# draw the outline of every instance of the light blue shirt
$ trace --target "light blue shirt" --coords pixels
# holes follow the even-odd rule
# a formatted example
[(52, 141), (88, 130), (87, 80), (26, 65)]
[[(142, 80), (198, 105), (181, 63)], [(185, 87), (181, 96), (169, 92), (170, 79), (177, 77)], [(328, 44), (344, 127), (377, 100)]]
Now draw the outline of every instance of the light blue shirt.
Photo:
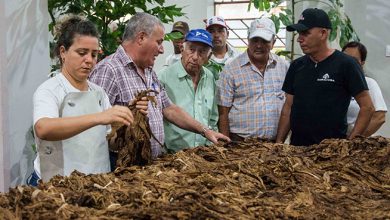
[[(204, 67), (202, 67), (200, 80), (199, 80), (196, 91), (194, 89), (194, 85), (191, 77), (184, 68), (181, 61), (179, 61), (164, 69), (157, 75), (162, 85), (164, 86), (169, 97), (173, 103), (180, 107), (203, 125), (208, 126), (216, 130), (217, 128), (218, 115), (216, 101), (216, 85), (214, 77), (212, 73)], [(164, 121), (165, 143), (168, 149), (176, 152), (183, 149), (208, 144), (207, 139), (200, 135), (180, 128), (165, 120)]]

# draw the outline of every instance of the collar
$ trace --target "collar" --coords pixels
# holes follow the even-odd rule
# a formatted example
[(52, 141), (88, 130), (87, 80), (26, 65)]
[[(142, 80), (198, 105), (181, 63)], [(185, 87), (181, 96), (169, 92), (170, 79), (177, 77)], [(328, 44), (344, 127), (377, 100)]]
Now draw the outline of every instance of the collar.
[[(126, 52), (122, 45), (120, 45), (117, 50), (116, 52), (117, 52), (119, 56), (118, 57), (119, 61), (124, 65), (122, 66), (129, 66), (129, 65), (134, 67), (135, 69), (136, 67), (136, 65), (132, 59)], [(144, 69), (145, 72), (150, 71), (151, 71), (153, 66), (151, 66)]]
[(116, 51), (116, 52), (119, 56), (118, 55), (118, 60), (124, 65), (122, 66), (127, 66), (132, 63), (134, 63), (131, 57), (127, 54), (122, 45), (119, 45), (119, 46)]
[(212, 53), (211, 59), (216, 60), (223, 60), (223, 62), (221, 63), (223, 63), (228, 59), (233, 56), (234, 56), (235, 52), (235, 50), (227, 44), (226, 45), (227, 50), (223, 58), (218, 58), (213, 54)]
[(229, 56), (229, 57), (233, 56), (235, 52), (232, 47), (228, 44), (226, 44), (227, 46), (227, 53)]

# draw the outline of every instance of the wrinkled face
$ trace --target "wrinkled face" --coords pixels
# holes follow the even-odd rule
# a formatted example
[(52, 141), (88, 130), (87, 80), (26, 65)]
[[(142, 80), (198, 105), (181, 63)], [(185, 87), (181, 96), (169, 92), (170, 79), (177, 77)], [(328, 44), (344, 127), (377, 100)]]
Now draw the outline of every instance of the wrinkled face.
[(327, 30), (323, 28), (319, 28), (315, 27), (305, 31), (299, 32), (297, 42), (299, 43), (303, 53), (306, 54), (311, 55), (317, 52), (324, 40), (324, 38), (326, 42), (327, 36)]
[(141, 41), (141, 61), (139, 67), (144, 68), (146, 68), (154, 65), (155, 60), (158, 55), (163, 53), (164, 51), (162, 43), (163, 43), (164, 37), (164, 29), (160, 25), (156, 25), (152, 33), (149, 35), (144, 34), (141, 38), (140, 43)]
[(212, 35), (213, 41), (213, 47), (215, 48), (226, 47), (226, 41), (228, 37), (228, 33), (226, 28), (220, 25), (213, 25), (209, 27), (208, 26), (207, 31)]
[(61, 69), (63, 73), (67, 73), (75, 80), (80, 82), (86, 80), (96, 63), (99, 49), (99, 45), (97, 37), (76, 35), (74, 38), (73, 43), (68, 50), (65, 50), (65, 47), (61, 46), (60, 49), (60, 56), (63, 61)]
[(269, 41), (267, 41), (259, 37), (254, 37), (250, 39), (249, 38), (248, 45), (248, 50), (247, 48), (249, 59), (250, 57), (251, 61), (260, 61), (267, 60), (269, 56), (269, 54), (273, 47), (274, 42), (273, 40)]
[(194, 74), (200, 73), (200, 71), (202, 67), (205, 63), (207, 63), (209, 55), (211, 50), (209, 46), (203, 43), (197, 42), (188, 42), (188, 41), (184, 44), (184, 48), (182, 54), (182, 63), (187, 73)]
[(362, 66), (364, 65), (364, 61), (362, 61), (360, 52), (359, 51), (357, 47), (349, 47), (344, 50), (344, 53), (349, 55), (351, 56)]

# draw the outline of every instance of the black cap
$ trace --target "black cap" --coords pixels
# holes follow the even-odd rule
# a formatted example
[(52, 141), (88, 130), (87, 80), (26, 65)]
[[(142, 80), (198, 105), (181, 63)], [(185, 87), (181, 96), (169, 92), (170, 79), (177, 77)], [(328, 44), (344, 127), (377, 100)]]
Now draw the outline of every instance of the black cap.
[(297, 32), (305, 31), (312, 28), (317, 27), (330, 29), (332, 28), (331, 23), (329, 17), (326, 12), (321, 9), (313, 8), (308, 8), (303, 11), (299, 19), (297, 24), (293, 24), (286, 27), (287, 31), (299, 31)]

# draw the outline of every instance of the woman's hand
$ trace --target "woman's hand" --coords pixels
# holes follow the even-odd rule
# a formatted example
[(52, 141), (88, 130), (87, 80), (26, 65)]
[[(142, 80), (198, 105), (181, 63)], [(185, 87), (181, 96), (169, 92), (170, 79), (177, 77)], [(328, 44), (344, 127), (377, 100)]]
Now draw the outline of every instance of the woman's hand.
[(132, 123), (133, 123), (134, 117), (133, 119), (133, 115), (128, 107), (115, 105), (111, 108), (106, 110), (106, 111), (101, 112), (98, 116), (101, 124), (105, 125), (110, 124), (117, 122), (124, 124), (128, 126)]

